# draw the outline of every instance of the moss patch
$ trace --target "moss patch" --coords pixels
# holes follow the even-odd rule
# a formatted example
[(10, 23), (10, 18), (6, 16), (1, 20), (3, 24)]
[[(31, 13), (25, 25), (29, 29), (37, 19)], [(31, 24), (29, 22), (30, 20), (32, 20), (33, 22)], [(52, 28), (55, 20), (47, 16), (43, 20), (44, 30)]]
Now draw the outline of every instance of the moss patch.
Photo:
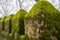
[[(12, 21), (13, 20), (13, 27), (15, 27), (18, 30), (19, 28), (23, 28), (22, 26), (25, 24), (23, 23), (24, 22), (24, 18), (25, 16), (28, 13), (24, 10), (22, 9), (17, 12), (16, 15), (13, 17)], [(21, 33), (24, 32), (21, 30)], [(14, 29), (14, 28), (13, 28)], [(16, 31), (16, 30), (15, 31)]]
[(0, 34), (2, 31), (2, 26), (1, 19), (3, 18), (0, 18)]
[[(60, 12), (52, 4), (47, 1), (40, 1), (35, 4), (30, 11), (29, 14), (26, 15), (25, 18), (28, 18), (28, 19), (31, 18), (35, 20), (35, 19), (38, 19), (41, 20), (41, 18), (42, 18), (43, 21), (44, 21), (44, 23), (47, 25), (46, 27), (43, 27), (43, 29), (42, 30), (45, 32), (41, 33), (41, 35), (42, 37), (40, 37), (41, 40), (52, 40), (51, 36), (56, 37), (57, 40), (59, 40), (60, 39)], [(39, 16), (43, 16), (43, 17), (39, 17)], [(43, 15), (40, 15), (40, 14), (43, 14)], [(44, 15), (44, 16), (43, 15)], [(44, 17), (44, 18), (43, 18)]]
[(4, 22), (7, 17), (6, 15), (5, 18), (4, 16), (1, 20), (2, 24), (2, 31), (4, 31), (5, 27), (5, 22)]
[(12, 30), (12, 34), (15, 35), (15, 32), (18, 38), (19, 33), (20, 35), (23, 34), (24, 34), (24, 18), (27, 12), (24, 10), (22, 9), (18, 11), (14, 16), (12, 20), (12, 26), (13, 24)]
[(20, 35), (19, 38), (19, 40), (26, 40), (26, 39), (25, 35)]
[(40, 1), (36, 3), (32, 8), (29, 13), (29, 15), (28, 13), (25, 17), (27, 18), (28, 17), (36, 18), (37, 16), (36, 15), (41, 12), (45, 13), (43, 14), (49, 13), (47, 14), (51, 13), (49, 14), (55, 14), (60, 12), (51, 4), (47, 1)]
[(5, 32), (4, 36), (7, 37), (8, 37), (8, 34), (11, 33), (12, 25), (12, 21), (13, 15), (14, 14), (10, 15), (5, 19), (4, 24), (5, 22), (5, 27), (4, 32)]
[(12, 19), (14, 15), (12, 14), (8, 16), (5, 20), (5, 31), (8, 31), (8, 33), (11, 33), (12, 25)]

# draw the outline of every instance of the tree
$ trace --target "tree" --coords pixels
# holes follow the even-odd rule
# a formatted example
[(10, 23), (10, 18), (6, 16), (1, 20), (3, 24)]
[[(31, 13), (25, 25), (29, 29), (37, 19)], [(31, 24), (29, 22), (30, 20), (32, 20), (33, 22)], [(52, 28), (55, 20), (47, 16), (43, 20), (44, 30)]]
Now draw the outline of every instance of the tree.
[(40, 0), (35, 0), (37, 2)]
[[(7, 0), (6, 1), (0, 0), (0, 5), (2, 7), (4, 13), (1, 12), (3, 14), (3, 16), (9, 15), (7, 14), (8, 10), (7, 10), (7, 4), (6, 4), (7, 3)], [(6, 3), (5, 3), (6, 2)], [(6, 6), (5, 5), (6, 5)]]
[(22, 8), (22, 4), (27, 0), (18, 0), (20, 8), (21, 10)]
[(4, 16), (10, 15), (10, 13), (14, 13), (15, 14), (17, 10), (21, 9), (25, 9), (23, 10), (29, 11), (35, 2), (34, 0), (0, 0), (0, 14), (2, 14)]
[(60, 0), (59, 1), (59, 11), (60, 9)]
[[(14, 0), (0, 0), (0, 14), (2, 14), (2, 16), (7, 16), (11, 14), (9, 13), (13, 13), (15, 11), (16, 12), (18, 8), (18, 5), (16, 0), (12, 1)], [(12, 3), (13, 1), (14, 3)], [(16, 2), (14, 2), (14, 1), (15, 1)]]
[(35, 0), (36, 2), (41, 1), (47, 1), (45, 0)]

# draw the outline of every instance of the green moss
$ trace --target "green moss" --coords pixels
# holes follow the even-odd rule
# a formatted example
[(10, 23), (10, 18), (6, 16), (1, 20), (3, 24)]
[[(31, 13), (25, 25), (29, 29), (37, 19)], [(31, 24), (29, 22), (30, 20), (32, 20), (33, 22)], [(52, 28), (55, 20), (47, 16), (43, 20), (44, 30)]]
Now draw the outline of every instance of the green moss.
[(43, 12), (44, 14), (47, 13), (53, 14), (54, 13), (55, 14), (59, 12), (52, 4), (47, 1), (40, 1), (36, 3), (32, 8), (29, 13), (30, 14), (28, 14), (24, 17), (28, 18), (29, 17), (36, 18), (38, 13), (39, 13)]
[(24, 34), (24, 16), (25, 16), (27, 12), (25, 10), (21, 9), (22, 10), (19, 10), (13, 18), (12, 21), (12, 26), (13, 24), (12, 31), (12, 32), (14, 36), (16, 32), (17, 34), (15, 35)]
[(16, 14), (13, 19), (19, 18), (22, 17), (23, 19), (24, 14), (25, 16), (27, 12), (25, 10), (21, 9), (22, 10), (19, 10)]
[(7, 17), (4, 21), (5, 25), (4, 24), (5, 27), (4, 29), (5, 35), (3, 36), (8, 37), (8, 34), (11, 33), (12, 26), (12, 22), (13, 14), (12, 14), (8, 16)]
[(4, 16), (1, 20), (2, 26), (2, 31), (4, 31), (5, 27), (5, 22), (4, 22), (7, 17), (6, 15), (5, 18)]
[(51, 40), (50, 35), (51, 37), (51, 33), (47, 31), (48, 32), (41, 33), (41, 36), (43, 36), (39, 39), (42, 40)]
[(2, 18), (0, 22), (6, 21), (4, 20), (8, 17), (6, 16)]
[(9, 39), (13, 39), (13, 34), (11, 32), (9, 35)]
[(5, 20), (6, 21), (8, 21), (13, 18), (14, 15), (12, 14), (8, 16)]
[[(16, 28), (17, 30), (20, 26), (21, 28), (20, 23), (21, 23), (23, 22), (20, 22), (24, 20), (24, 16), (25, 16), (27, 12), (25, 10), (21, 9), (22, 10), (19, 10), (13, 18), (12, 21), (13, 19), (13, 23), (14, 25), (13, 26), (18, 28)], [(22, 23), (22, 25), (23, 25), (23, 24)]]
[(19, 40), (26, 40), (26, 37), (24, 35), (20, 35), (19, 38)]
[(0, 33), (3, 37), (4, 35), (5, 23), (4, 22), (7, 17), (6, 15), (5, 17), (1, 18), (0, 22), (0, 26), (1, 30), (0, 28), (1, 33)]
[(12, 19), (14, 15), (12, 14), (10, 15), (6, 18), (4, 22), (5, 22), (5, 30), (6, 32), (8, 28), (8, 32), (11, 26), (12, 28)]
[(3, 22), (1, 17), (0, 24), (0, 35), (2, 35), (3, 34), (2, 29), (3, 28), (2, 25)]
[[(29, 19), (30, 18), (31, 18), (35, 20), (36, 19), (42, 20), (40, 19), (43, 18), (42, 19), (45, 23), (46, 25), (47, 23), (47, 26), (42, 28), (46, 29), (42, 31), (44, 31), (44, 33), (41, 33), (42, 38), (40, 39), (43, 40), (51, 40), (50, 36), (51, 38), (51, 35), (56, 37), (58, 39), (56, 40), (60, 40), (60, 13), (52, 4), (47, 1), (40, 1), (36, 3), (32, 8), (29, 13), (30, 14), (28, 14), (24, 17)], [(44, 16), (44, 17), (38, 17), (41, 16), (42, 13)], [(45, 32), (46, 30), (47, 32)], [(47, 30), (48, 30), (49, 31), (47, 31)]]
[(0, 18), (0, 34), (2, 31), (2, 26), (1, 19), (3, 18)]

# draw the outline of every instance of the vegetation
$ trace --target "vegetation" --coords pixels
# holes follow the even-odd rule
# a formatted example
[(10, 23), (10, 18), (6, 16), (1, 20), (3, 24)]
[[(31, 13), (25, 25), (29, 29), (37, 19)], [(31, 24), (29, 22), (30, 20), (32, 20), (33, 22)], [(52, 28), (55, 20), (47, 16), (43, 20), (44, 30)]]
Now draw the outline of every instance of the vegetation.
[[(23, 33), (24, 31), (24, 16), (28, 13), (24, 10), (23, 9), (19, 10), (13, 18), (12, 21), (13, 19), (13, 24), (12, 22), (13, 26), (14, 27), (16, 27), (16, 32), (18, 29), (22, 31), (19, 32), (22, 34), (25, 34)], [(14, 29), (14, 28), (13, 28), (13, 29)]]
[[(2, 33), (4, 34), (3, 36), (7, 36), (7, 38), (11, 39), (11, 40), (14, 39), (15, 32), (18, 34), (22, 36), (19, 36), (17, 35), (18, 38), (20, 38), (21, 40), (24, 40), (24, 18), (25, 18), (25, 16), (28, 13), (24, 10), (23, 9), (20, 10), (14, 15), (13, 14), (6, 17), (1, 18), (0, 23), (1, 24), (0, 27), (3, 29), (1, 31), (3, 31)], [(9, 33), (7, 35), (5, 35), (6, 33)], [(3, 28), (2, 27), (3, 27)], [(22, 39), (21, 38), (22, 38)]]
[(14, 36), (16, 32), (17, 37), (19, 37), (19, 35), (24, 35), (24, 16), (25, 16), (27, 12), (24, 10), (23, 9), (19, 10), (16, 14), (16, 16), (15, 14), (12, 20), (12, 27), (13, 25), (12, 30), (12, 35)]
[[(35, 19), (39, 19), (42, 20), (39, 18), (43, 18), (41, 19), (45, 21), (44, 22), (47, 26), (46, 27), (44, 26), (42, 30), (45, 30), (43, 31), (45, 32), (41, 33), (42, 38), (41, 36), (40, 40), (52, 40), (51, 36), (56, 37), (57, 40), (59, 40), (60, 38), (60, 30), (59, 32), (60, 28), (60, 13), (52, 4), (47, 1), (40, 1), (36, 3), (32, 8), (29, 13), (30, 14), (28, 14), (24, 17), (29, 19), (30, 18), (31, 18), (35, 20)], [(39, 17), (37, 16), (41, 16), (42, 13), (44, 16), (45, 17)]]
[(20, 35), (19, 38), (19, 40), (26, 40), (26, 39), (24, 35)]
[(40, 1), (36, 3), (32, 8), (29, 13), (30, 14), (28, 14), (24, 17), (30, 17), (34, 18), (38, 16), (37, 15), (38, 13), (44, 11), (42, 12), (46, 13), (50, 14), (48, 13), (53, 14), (53, 13), (56, 14), (60, 12), (53, 6), (52, 7), (52, 3), (51, 5), (48, 1)]
[[(45, 29), (40, 29), (44, 31), (45, 32), (41, 33), (41, 35), (40, 40), (52, 40), (51, 36), (55, 37), (57, 40), (60, 40), (60, 13), (52, 4), (47, 1), (40, 1), (36, 3), (32, 8), (28, 14), (27, 13), (26, 11), (22, 9), (17, 12), (14, 16), (12, 15), (2, 18), (1, 17), (0, 23), (0, 27), (1, 27), (3, 32), (1, 33), (4, 34), (5, 28), (8, 29), (8, 28), (6, 27), (10, 27), (9, 28), (8, 32), (9, 30), (9, 38), (12, 39), (13, 38), (14, 40), (14, 37), (17, 36), (19, 40), (25, 40), (26, 38), (24, 35), (24, 31), (25, 33), (24, 28), (24, 19), (27, 18), (27, 19), (32, 18), (33, 20), (37, 19), (41, 20), (39, 19), (42, 18), (43, 22), (44, 20), (45, 25), (48, 25), (46, 27), (44, 26), (45, 27), (41, 27)], [(42, 15), (39, 14), (43, 14), (44, 16), (45, 17), (37, 17)], [(15, 35), (15, 34), (16, 34), (16, 35)]]

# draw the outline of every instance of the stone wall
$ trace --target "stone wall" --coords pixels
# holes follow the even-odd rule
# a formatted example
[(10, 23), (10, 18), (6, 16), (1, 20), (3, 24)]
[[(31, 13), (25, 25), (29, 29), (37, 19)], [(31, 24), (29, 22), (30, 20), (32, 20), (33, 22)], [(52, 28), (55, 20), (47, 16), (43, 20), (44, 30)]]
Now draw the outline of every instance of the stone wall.
[[(24, 17), (28, 13), (25, 10), (22, 9), (20, 10), (15, 15), (12, 14), (12, 15), (6, 16), (6, 17), (0, 18), (0, 36), (7, 38), (7, 40), (19, 40), (20, 38), (22, 40), (25, 39), (25, 36), (24, 36)], [(23, 37), (23, 38), (22, 37)], [(22, 39), (21, 38), (22, 38)]]
[(19, 10), (16, 15), (15, 14), (12, 20), (13, 29), (12, 27), (12, 33), (14, 33), (13, 36), (14, 34), (14, 38), (15, 40), (19, 39), (18, 36), (20, 35), (24, 35), (24, 16), (25, 16), (27, 12), (23, 10)]
[[(29, 15), (28, 13), (25, 17), (25, 34), (27, 38), (27, 40), (59, 40), (60, 38), (58, 34), (60, 33), (58, 30), (60, 30), (60, 15), (59, 17), (60, 13), (54, 6), (53, 8), (53, 4), (52, 6), (48, 1), (40, 1), (36, 3), (32, 8), (29, 13)], [(58, 29), (58, 27), (59, 27), (59, 28)]]
[(1, 19), (3, 18), (0, 18), (0, 35), (2, 35), (2, 22)]
[(1, 18), (0, 19), (0, 36), (7, 38), (7, 40), (60, 40), (60, 12), (51, 4), (47, 1), (40, 1), (36, 3), (28, 13), (28, 15), (26, 11), (22, 9), (18, 11), (15, 15), (11, 15)]

